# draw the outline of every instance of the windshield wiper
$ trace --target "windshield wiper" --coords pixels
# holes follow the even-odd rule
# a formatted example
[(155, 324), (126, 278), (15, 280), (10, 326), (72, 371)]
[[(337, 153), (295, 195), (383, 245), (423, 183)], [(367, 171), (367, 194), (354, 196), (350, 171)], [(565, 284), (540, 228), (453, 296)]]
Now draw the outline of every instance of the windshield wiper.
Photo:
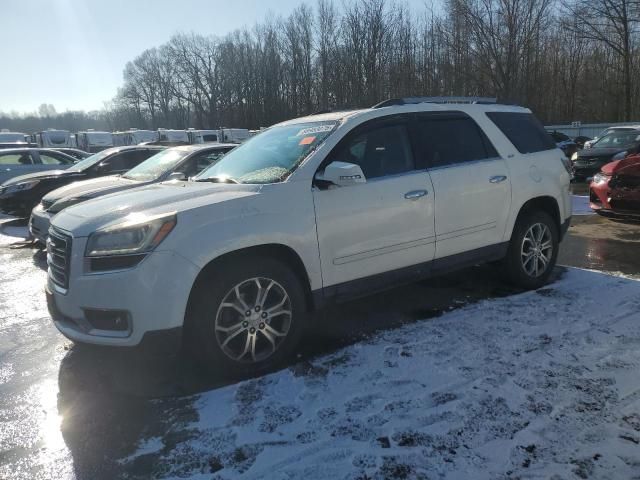
[(212, 177), (202, 178), (194, 180), (197, 182), (202, 182), (221, 183), (225, 183), (240, 184), (242, 183), (232, 177), (226, 176), (214, 176)]

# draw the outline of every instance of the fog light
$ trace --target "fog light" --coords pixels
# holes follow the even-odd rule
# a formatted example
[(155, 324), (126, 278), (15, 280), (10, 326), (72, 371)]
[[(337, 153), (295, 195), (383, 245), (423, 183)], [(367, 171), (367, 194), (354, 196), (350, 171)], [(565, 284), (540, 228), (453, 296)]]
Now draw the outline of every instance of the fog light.
[(125, 332), (130, 330), (130, 317), (129, 312), (121, 310), (110, 310), (84, 309), (85, 317), (87, 321), (93, 329), (118, 332)]

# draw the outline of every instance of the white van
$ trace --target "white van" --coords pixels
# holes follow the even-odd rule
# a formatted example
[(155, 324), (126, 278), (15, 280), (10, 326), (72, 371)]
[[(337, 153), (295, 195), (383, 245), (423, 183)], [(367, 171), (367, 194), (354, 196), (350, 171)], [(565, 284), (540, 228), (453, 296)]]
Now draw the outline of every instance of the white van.
[(112, 133), (103, 131), (95, 131), (91, 129), (86, 131), (78, 132), (76, 136), (77, 147), (89, 153), (95, 153), (114, 146)]

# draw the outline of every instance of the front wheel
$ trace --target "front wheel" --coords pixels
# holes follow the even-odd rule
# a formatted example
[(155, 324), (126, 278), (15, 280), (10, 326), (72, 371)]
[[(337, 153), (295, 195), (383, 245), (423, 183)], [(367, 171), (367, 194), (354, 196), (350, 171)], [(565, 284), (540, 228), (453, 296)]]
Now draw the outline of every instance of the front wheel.
[(187, 322), (193, 330), (190, 341), (197, 354), (207, 368), (221, 374), (234, 376), (255, 374), (274, 368), (293, 350), (300, 338), (306, 313), (304, 292), (296, 275), (285, 265), (268, 257), (242, 260), (223, 266), (197, 287), (194, 293), (194, 304)]
[(559, 246), (559, 232), (555, 221), (546, 212), (538, 211), (522, 215), (517, 222), (508, 249), (507, 255), (503, 262), (505, 273), (511, 282), (526, 289), (535, 289), (544, 285), (548, 280), (556, 263)]

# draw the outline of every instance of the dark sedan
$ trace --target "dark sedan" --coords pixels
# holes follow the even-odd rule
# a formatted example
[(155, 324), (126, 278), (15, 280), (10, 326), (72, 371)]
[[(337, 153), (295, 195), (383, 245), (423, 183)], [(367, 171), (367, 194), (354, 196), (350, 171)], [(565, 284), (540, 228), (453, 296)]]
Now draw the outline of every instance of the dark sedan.
[(164, 147), (152, 146), (130, 146), (126, 147), (117, 147), (104, 150), (87, 158), (64, 170), (54, 170), (15, 177), (0, 185), (0, 211), (11, 215), (22, 216), (28, 216), (33, 208), (39, 203), (42, 197), (51, 191), (73, 182), (103, 176), (121, 174), (136, 166), (153, 155), (164, 149)]
[(613, 157), (622, 152), (633, 151), (637, 150), (640, 144), (640, 130), (623, 130), (621, 131), (614, 131), (604, 136), (594, 143), (591, 148), (579, 151), (574, 156), (573, 166), (575, 179), (578, 181), (584, 181), (592, 177), (601, 170), (602, 167), (613, 160)]

